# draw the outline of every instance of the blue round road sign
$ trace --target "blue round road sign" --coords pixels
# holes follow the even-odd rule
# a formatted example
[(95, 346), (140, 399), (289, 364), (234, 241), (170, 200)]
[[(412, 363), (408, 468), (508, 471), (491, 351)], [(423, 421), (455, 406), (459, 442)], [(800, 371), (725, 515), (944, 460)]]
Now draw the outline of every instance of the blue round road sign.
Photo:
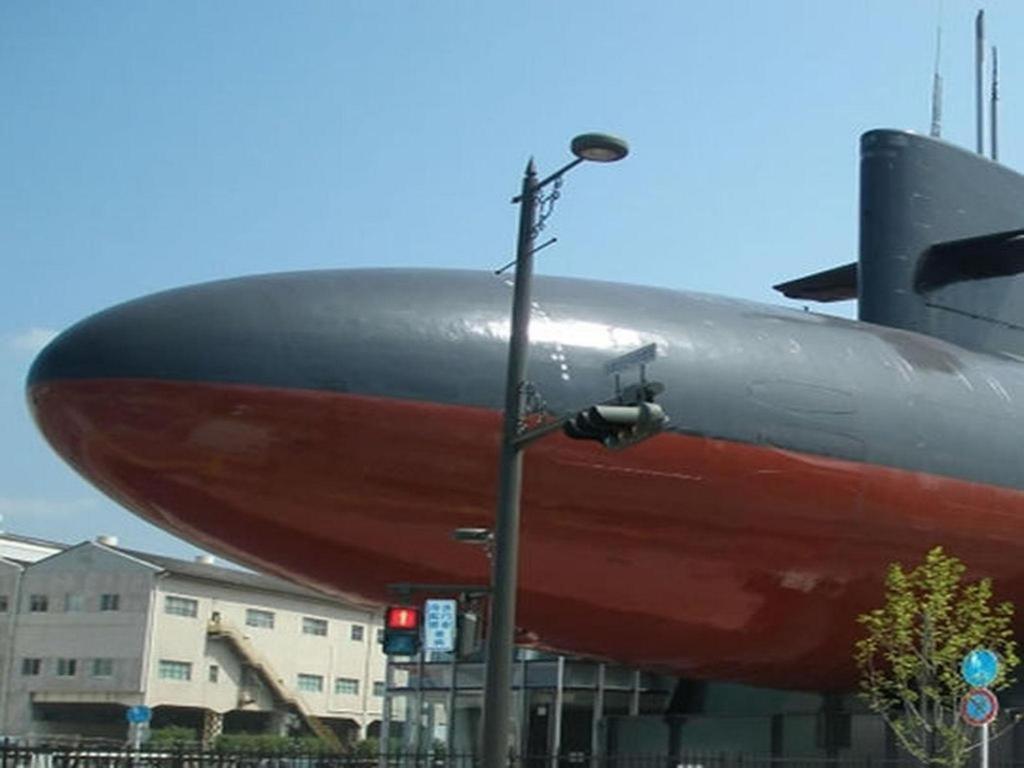
[(137, 705), (126, 708), (126, 718), (129, 723), (135, 724), (149, 722), (151, 713), (149, 706)]
[(991, 650), (980, 648), (972, 651), (965, 656), (961, 665), (962, 678), (973, 688), (983, 688), (991, 684), (997, 677), (999, 670), (998, 656)]
[(979, 688), (970, 691), (965, 695), (961, 703), (961, 714), (964, 721), (970, 725), (981, 726), (991, 723), (996, 717), (998, 713), (998, 700), (992, 691), (984, 688)]

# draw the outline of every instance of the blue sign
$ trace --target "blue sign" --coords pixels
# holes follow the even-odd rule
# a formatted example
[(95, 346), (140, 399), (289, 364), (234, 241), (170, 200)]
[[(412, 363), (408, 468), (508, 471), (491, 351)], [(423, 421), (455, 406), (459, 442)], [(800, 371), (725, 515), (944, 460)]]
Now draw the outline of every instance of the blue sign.
[(997, 655), (991, 650), (980, 648), (972, 651), (965, 656), (961, 665), (962, 678), (973, 688), (985, 688), (995, 680), (999, 672), (999, 663)]
[(126, 718), (129, 723), (136, 724), (145, 723), (149, 721), (151, 716), (151, 711), (149, 707), (141, 705), (127, 707), (126, 714)]
[(457, 622), (457, 601), (453, 599), (429, 599), (425, 601), (424, 612), (423, 646), (425, 651), (450, 652), (455, 651), (455, 642)]
[(991, 723), (998, 714), (998, 700), (990, 690), (982, 688), (970, 691), (962, 700), (961, 711), (964, 721), (973, 726), (982, 726)]

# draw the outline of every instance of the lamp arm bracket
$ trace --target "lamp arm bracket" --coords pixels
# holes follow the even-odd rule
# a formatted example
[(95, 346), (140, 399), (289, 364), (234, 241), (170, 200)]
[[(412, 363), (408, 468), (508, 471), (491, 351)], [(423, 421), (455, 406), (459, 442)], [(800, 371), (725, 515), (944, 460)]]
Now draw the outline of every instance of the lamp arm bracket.
[(516, 449), (521, 450), (536, 441), (554, 432), (561, 430), (566, 423), (575, 417), (576, 413), (568, 413), (559, 417), (527, 430), (523, 431), (512, 440), (512, 444)]
[[(558, 179), (570, 170), (585, 161), (585, 158), (576, 158), (568, 163), (564, 166), (535, 184), (532, 189), (534, 193), (540, 190)], [(511, 199), (511, 203), (516, 204), (520, 203), (523, 199), (523, 195), (517, 195)]]

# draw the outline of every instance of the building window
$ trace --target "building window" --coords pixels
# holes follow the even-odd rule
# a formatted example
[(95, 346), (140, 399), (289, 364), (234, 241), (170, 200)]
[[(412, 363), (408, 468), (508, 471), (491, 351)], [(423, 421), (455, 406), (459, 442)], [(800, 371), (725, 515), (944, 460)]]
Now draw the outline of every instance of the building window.
[(337, 694), (358, 694), (359, 690), (359, 680), (352, 678), (336, 678), (335, 681), (334, 692)]
[(274, 627), (274, 613), (269, 611), (254, 609), (246, 609), (246, 626), (273, 629)]
[(219, 669), (218, 665), (210, 664), (208, 672), (208, 679), (210, 683), (217, 683), (219, 680)]
[(91, 676), (99, 678), (104, 677), (111, 677), (113, 674), (113, 659), (107, 658), (96, 658), (92, 660)]
[(325, 636), (327, 635), (328, 624), (327, 620), (308, 617), (303, 617), (302, 622), (302, 633), (307, 634)]
[(70, 677), (75, 676), (77, 669), (77, 660), (72, 658), (59, 658), (57, 661), (57, 676), (62, 677)]
[(384, 641), (384, 632), (383, 628), (377, 628), (375, 633), (376, 641), (377, 645), (382, 645)]
[(198, 612), (198, 601), (194, 599), (167, 595), (165, 598), (165, 613), (167, 614), (188, 617), (196, 617)]
[(70, 593), (65, 594), (64, 605), (65, 612), (81, 612), (84, 608), (84, 599), (83, 595)]
[(188, 662), (165, 660), (159, 660), (158, 677), (164, 679), (188, 681), (191, 680), (192, 664)]
[(0, 612), (8, 612), (8, 597), (5, 595), (0, 595)]
[(36, 676), (40, 674), (41, 670), (42, 660), (38, 658), (23, 658), (22, 663), (22, 675), (29, 676)]
[(29, 612), (48, 612), (48, 598), (46, 595), (36, 594), (31, 594), (29, 600)]
[(119, 611), (119, 594), (111, 593), (106, 593), (101, 595), (100, 604), (100, 611)]
[(300, 691), (318, 693), (323, 692), (323, 677), (319, 675), (305, 674), (300, 673), (297, 677), (297, 686)]
[(356, 641), (362, 641), (364, 636), (364, 629), (363, 625), (353, 624), (351, 628), (351, 640)]
[(373, 695), (380, 697), (384, 696), (386, 691), (384, 681), (373, 681)]

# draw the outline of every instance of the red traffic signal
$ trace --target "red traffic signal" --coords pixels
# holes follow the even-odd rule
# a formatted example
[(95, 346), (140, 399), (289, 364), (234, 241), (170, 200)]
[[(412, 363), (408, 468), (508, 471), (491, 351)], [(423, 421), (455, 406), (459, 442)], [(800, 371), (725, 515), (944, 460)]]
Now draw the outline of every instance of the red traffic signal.
[(390, 630), (418, 630), (420, 626), (420, 612), (418, 608), (406, 606), (389, 606), (386, 612), (385, 627)]
[(407, 606), (390, 606), (386, 609), (385, 618), (385, 626), (383, 638), (383, 651), (386, 655), (411, 656), (419, 652), (420, 644), (421, 615), (419, 608)]

